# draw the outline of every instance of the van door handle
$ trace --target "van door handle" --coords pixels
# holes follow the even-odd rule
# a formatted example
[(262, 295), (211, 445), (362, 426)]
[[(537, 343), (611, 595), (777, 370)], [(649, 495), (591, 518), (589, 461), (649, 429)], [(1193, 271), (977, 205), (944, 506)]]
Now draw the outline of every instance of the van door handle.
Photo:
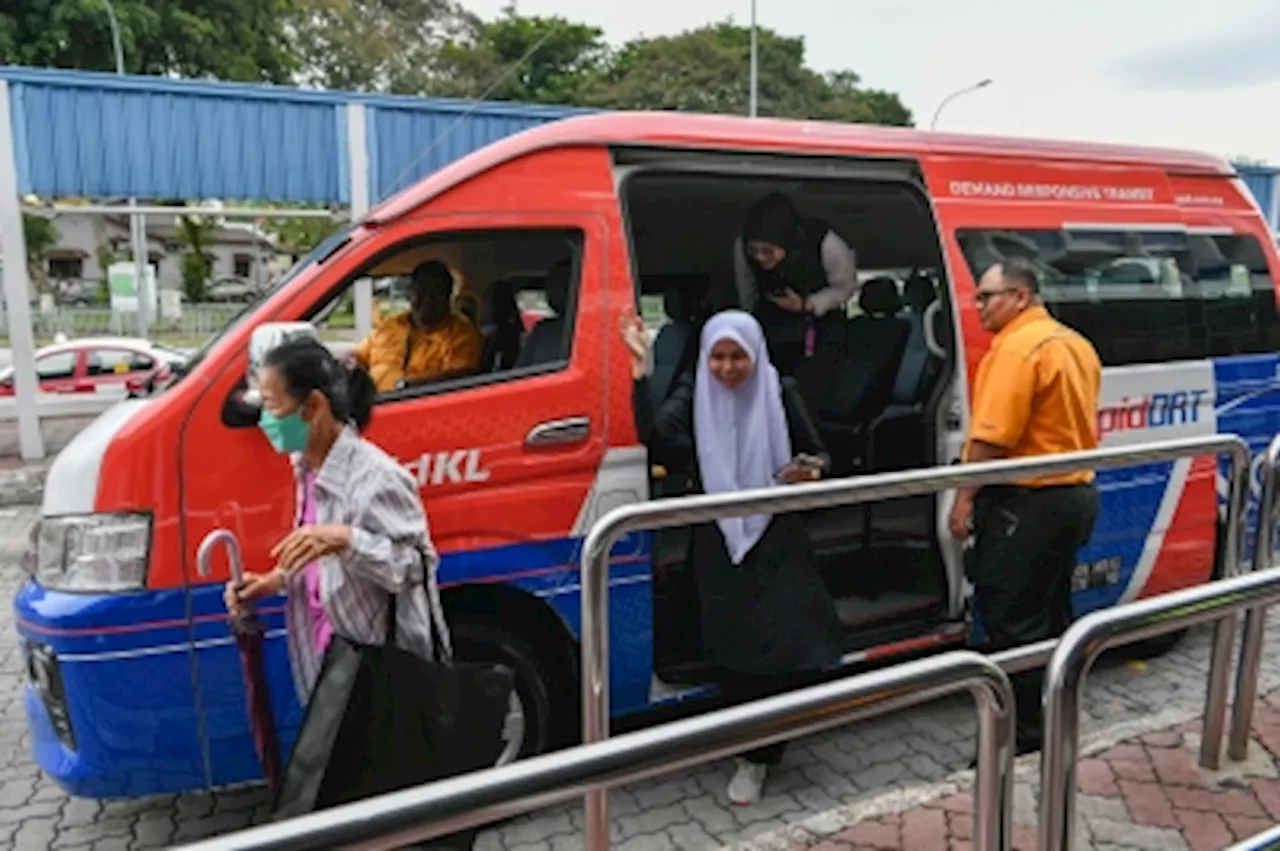
[(534, 426), (525, 437), (525, 445), (531, 447), (573, 444), (586, 440), (590, 433), (590, 418), (583, 416), (545, 422)]

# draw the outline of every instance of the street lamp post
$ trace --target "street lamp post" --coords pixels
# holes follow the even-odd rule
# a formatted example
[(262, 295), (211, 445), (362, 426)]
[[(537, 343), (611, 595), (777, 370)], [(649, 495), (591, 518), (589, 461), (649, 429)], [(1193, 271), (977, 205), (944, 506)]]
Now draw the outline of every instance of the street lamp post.
[(992, 84), (993, 80), (988, 78), (981, 80), (973, 85), (959, 90), (952, 93), (942, 100), (935, 111), (930, 126), (931, 131), (935, 129), (939, 118), (944, 108), (952, 101), (962, 96), (980, 90)]
[(755, 118), (758, 113), (758, 46), (757, 23), (757, 0), (751, 0), (750, 39), (749, 104), (749, 116)]
[[(138, 332), (141, 337), (148, 337), (150, 315), (151, 295), (147, 279), (148, 260), (145, 233), (145, 221), (141, 216), (131, 213), (129, 218), (130, 226), (130, 238), (135, 264), (135, 291), (138, 302)], [(117, 76), (125, 76), (122, 42), (117, 17), (111, 0), (102, 0), (110, 22)], [(136, 207), (136, 198), (129, 198), (129, 208)]]

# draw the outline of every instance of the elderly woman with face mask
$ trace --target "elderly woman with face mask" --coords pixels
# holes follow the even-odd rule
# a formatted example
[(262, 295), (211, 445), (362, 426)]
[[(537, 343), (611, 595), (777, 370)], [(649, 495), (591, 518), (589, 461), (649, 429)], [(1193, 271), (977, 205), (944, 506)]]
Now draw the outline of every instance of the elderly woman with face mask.
[(454, 280), (448, 266), (438, 261), (427, 261), (414, 268), (408, 287), (409, 311), (385, 319), (354, 351), (355, 360), (369, 371), (379, 392), (386, 392), (416, 384), (474, 373), (479, 369), (483, 347), (483, 336), (471, 321), (452, 307)]
[[(696, 492), (723, 493), (817, 480), (827, 464), (824, 448), (794, 386), (773, 368), (759, 323), (746, 312), (726, 311), (709, 318), (702, 331), (696, 368), (679, 379), (663, 403), (655, 411), (647, 386), (648, 338), (638, 316), (624, 318), (622, 334), (631, 358), (637, 431), (655, 463), (690, 474)], [(716, 668), (723, 688), (729, 698), (743, 701), (802, 685), (836, 663), (842, 652), (842, 630), (832, 600), (821, 579), (802, 520), (798, 515), (756, 515), (722, 520), (694, 527), (688, 556), (697, 580), (706, 660)], [(779, 763), (786, 743), (759, 749), (743, 756), (729, 787), (729, 800), (741, 806), (759, 801), (768, 767)]]
[[(754, 314), (763, 326), (773, 363), (783, 375), (792, 375), (803, 358), (812, 354), (820, 335), (833, 333), (837, 321), (845, 317), (845, 307), (858, 290), (855, 255), (848, 245), (822, 220), (802, 217), (788, 197), (774, 192), (757, 201), (745, 213), (740, 236), (734, 246), (736, 305)], [(722, 308), (731, 300), (722, 297)]]

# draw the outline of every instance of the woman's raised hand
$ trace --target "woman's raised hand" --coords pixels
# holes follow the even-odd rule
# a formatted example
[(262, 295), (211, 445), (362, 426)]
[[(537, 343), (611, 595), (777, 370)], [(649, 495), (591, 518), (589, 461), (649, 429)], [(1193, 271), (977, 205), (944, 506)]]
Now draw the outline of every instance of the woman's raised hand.
[(630, 356), (633, 378), (639, 380), (647, 374), (649, 354), (649, 343), (647, 331), (642, 320), (636, 313), (632, 312), (623, 316), (621, 320), (621, 336)]

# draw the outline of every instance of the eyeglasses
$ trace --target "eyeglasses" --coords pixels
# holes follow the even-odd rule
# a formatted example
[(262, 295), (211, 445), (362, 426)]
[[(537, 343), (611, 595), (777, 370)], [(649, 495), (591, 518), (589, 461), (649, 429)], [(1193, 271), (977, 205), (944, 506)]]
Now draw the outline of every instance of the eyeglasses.
[(1018, 291), (1017, 288), (1004, 288), (994, 290), (980, 291), (975, 294), (974, 301), (979, 308), (983, 308), (994, 298), (1000, 295)]

